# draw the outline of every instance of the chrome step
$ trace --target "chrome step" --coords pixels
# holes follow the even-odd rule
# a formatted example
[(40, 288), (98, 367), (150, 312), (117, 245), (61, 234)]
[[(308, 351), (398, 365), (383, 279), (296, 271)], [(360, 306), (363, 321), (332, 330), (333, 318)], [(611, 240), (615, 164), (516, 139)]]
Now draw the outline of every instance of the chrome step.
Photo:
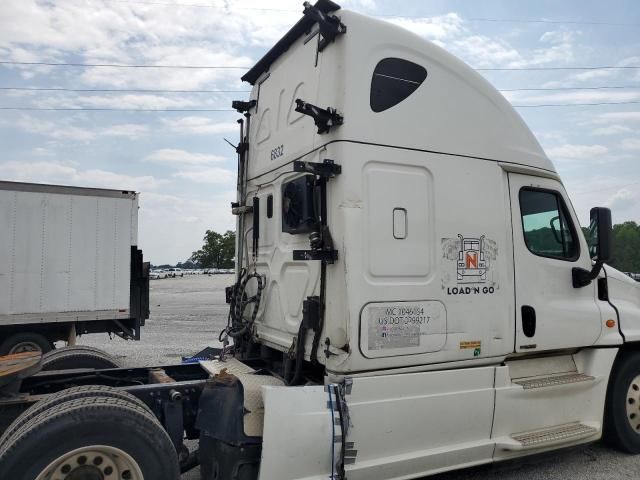
[(515, 380), (513, 383), (520, 385), (525, 389), (532, 389), (556, 386), (561, 385), (589, 381), (593, 381), (595, 377), (579, 373), (572, 373), (568, 374), (563, 374), (544, 377), (539, 377), (521, 380)]
[(576, 422), (515, 434), (505, 439), (499, 439), (496, 443), (498, 447), (507, 450), (519, 450), (543, 448), (554, 445), (574, 442), (578, 440), (594, 436), (599, 432), (599, 428), (577, 422)]

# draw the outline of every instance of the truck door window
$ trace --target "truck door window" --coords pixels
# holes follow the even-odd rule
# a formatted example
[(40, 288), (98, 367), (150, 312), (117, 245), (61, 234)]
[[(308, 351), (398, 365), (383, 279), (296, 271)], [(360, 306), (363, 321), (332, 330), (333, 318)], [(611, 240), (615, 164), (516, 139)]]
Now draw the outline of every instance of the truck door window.
[(520, 190), (519, 197), (524, 237), (527, 248), (533, 253), (540, 256), (572, 261), (577, 259), (579, 255), (579, 250), (576, 231), (572, 223), (566, 206), (560, 194), (554, 191), (524, 188)]
[(385, 58), (378, 63), (374, 70), (371, 83), (370, 98), (370, 107), (375, 112), (381, 112), (390, 108), (401, 102), (411, 95), (423, 82), (427, 76), (427, 71), (424, 67), (409, 61), (397, 58)]
[(313, 231), (318, 222), (318, 218), (315, 206), (317, 202), (315, 198), (317, 194), (313, 175), (305, 175), (294, 180), (284, 183), (282, 187), (282, 231), (290, 234), (307, 233)]

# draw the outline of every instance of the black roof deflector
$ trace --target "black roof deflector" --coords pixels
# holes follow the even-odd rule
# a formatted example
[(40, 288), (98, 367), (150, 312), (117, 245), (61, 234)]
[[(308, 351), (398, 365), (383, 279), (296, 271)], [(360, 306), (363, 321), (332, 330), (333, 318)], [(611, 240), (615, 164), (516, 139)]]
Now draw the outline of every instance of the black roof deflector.
[[(268, 70), (271, 64), (285, 52), (286, 52), (295, 41), (310, 30), (316, 22), (308, 16), (304, 16), (244, 75), (240, 79), (253, 85), (264, 72)], [(323, 13), (327, 14), (340, 9), (339, 5), (330, 0), (318, 0), (314, 6)]]

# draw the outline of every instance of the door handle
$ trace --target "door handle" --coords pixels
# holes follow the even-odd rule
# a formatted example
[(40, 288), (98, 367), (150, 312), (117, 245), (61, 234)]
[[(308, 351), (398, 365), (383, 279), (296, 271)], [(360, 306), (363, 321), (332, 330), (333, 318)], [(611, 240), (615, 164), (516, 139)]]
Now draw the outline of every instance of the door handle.
[(535, 335), (536, 327), (536, 313), (534, 308), (524, 304), (521, 308), (522, 329), (525, 336), (530, 338)]

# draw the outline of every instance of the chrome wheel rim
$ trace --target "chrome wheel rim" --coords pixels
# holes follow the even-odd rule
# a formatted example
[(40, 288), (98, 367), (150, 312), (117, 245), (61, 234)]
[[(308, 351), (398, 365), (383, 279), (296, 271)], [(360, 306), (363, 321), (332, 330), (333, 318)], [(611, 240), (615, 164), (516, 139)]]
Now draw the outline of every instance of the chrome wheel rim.
[(140, 467), (132, 457), (120, 449), (109, 446), (98, 445), (84, 447), (65, 453), (52, 462), (37, 476), (35, 480), (144, 480)]
[(21, 353), (28, 352), (42, 352), (41, 347), (37, 343), (30, 341), (24, 341), (16, 344), (10, 349), (9, 354)]
[(629, 386), (626, 398), (626, 407), (627, 419), (632, 429), (638, 434), (640, 434), (640, 375), (637, 375), (631, 382)]

